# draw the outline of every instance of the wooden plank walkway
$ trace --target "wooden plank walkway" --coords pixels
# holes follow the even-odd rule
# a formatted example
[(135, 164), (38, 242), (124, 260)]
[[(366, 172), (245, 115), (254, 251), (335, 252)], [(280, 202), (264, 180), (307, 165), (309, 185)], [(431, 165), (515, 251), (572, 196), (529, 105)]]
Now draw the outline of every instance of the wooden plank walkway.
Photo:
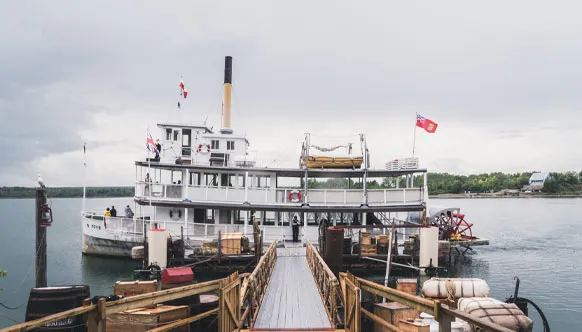
[(256, 320), (253, 329), (290, 328), (331, 328), (331, 324), (306, 259), (305, 248), (301, 247), (283, 248), (277, 249), (277, 260)]

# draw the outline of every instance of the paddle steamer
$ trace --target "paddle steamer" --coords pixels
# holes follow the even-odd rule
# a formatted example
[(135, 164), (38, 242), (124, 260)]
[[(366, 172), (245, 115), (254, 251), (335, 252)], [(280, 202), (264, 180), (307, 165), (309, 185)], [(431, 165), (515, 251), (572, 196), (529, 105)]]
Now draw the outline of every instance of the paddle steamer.
[[(227, 55), (225, 63), (222, 128), (217, 132), (203, 124), (158, 123), (162, 148), (159, 160), (135, 160), (135, 175), (134, 218), (104, 217), (102, 212), (82, 211), (83, 253), (116, 256), (131, 256), (131, 247), (143, 245), (145, 231), (155, 225), (168, 229), (172, 237), (183, 237), (189, 247), (217, 238), (219, 232), (226, 233), (238, 232), (252, 240), (252, 219), (257, 220), (263, 232), (264, 244), (276, 240), (284, 242), (292, 239), (292, 227), (290, 222), (295, 214), (301, 219), (301, 238), (317, 243), (320, 223), (323, 217), (332, 225), (383, 223), (394, 220), (411, 221), (412, 216), (418, 217), (425, 208), (428, 195), (426, 169), (418, 168), (417, 158), (390, 165), (389, 169), (371, 169), (365, 133), (356, 135), (342, 145), (323, 147), (312, 143), (313, 135), (306, 133), (297, 166), (286, 168), (261, 166), (249, 148), (250, 144), (246, 136), (235, 133), (231, 126), (232, 58)], [(393, 188), (373, 189), (367, 186), (374, 180), (385, 183), (394, 183)], [(337, 188), (318, 188), (317, 184), (329, 179)], [(413, 184), (416, 175), (417, 183), (420, 175), (424, 182)]]

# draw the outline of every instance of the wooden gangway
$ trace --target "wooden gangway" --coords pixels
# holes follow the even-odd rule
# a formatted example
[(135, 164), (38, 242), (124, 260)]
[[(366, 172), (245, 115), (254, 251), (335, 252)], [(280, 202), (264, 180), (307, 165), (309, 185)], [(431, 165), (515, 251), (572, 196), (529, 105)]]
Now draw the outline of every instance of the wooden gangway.
[(277, 260), (254, 325), (252, 330), (285, 328), (320, 329), (332, 329), (331, 323), (308, 263), (306, 253), (306, 248), (300, 247), (277, 248)]

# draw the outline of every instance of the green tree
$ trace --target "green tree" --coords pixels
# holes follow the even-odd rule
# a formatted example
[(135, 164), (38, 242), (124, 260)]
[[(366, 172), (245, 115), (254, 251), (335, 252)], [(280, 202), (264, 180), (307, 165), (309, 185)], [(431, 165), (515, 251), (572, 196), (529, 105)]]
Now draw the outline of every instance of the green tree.
[(548, 178), (550, 179), (545, 180), (544, 185), (542, 189), (543, 192), (548, 193), (554, 193), (558, 192), (559, 189), (558, 184), (556, 180), (552, 178)]

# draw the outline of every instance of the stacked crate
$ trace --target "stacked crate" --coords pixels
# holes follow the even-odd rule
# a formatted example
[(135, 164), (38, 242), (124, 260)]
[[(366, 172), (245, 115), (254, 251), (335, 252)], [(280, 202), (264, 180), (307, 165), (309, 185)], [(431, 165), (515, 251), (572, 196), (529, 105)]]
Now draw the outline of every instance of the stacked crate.
[(388, 253), (389, 241), (388, 235), (379, 235), (377, 241), (377, 253), (380, 254), (386, 254)]
[(375, 255), (376, 253), (376, 243), (372, 244), (372, 239), (369, 232), (361, 232), (360, 235), (360, 254), (365, 255)]

